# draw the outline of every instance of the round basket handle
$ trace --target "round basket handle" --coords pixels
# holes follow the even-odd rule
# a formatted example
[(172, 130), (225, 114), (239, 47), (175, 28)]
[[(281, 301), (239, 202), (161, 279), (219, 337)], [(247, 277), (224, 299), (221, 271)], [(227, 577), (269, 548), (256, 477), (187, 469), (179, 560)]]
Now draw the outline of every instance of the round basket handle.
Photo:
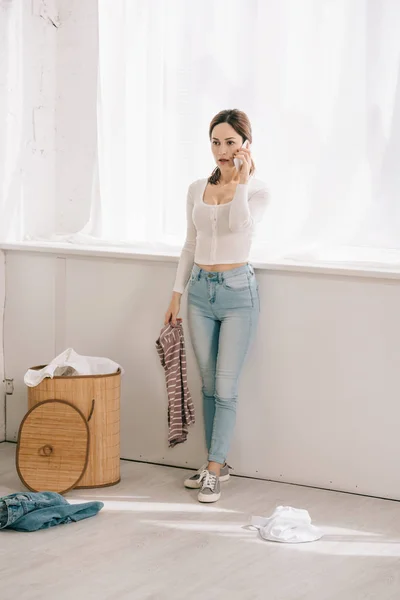
[(53, 452), (53, 448), (51, 445), (47, 444), (45, 445), (39, 449), (39, 454), (42, 456), (50, 456)]
[(94, 411), (95, 405), (95, 399), (93, 399), (92, 402), (91, 408), (87, 421), (88, 423), (91, 419)]

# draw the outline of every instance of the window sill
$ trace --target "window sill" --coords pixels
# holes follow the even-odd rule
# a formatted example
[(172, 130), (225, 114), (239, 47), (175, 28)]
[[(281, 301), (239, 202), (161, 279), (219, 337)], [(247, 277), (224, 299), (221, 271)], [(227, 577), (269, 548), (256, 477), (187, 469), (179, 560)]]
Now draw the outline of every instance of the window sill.
[[(150, 250), (143, 247), (86, 245), (52, 242), (30, 242), (0, 243), (0, 250), (11, 252), (50, 254), (65, 257), (69, 256), (148, 261), (157, 262), (176, 263), (181, 250), (172, 248), (168, 251), (155, 249), (153, 245)], [(348, 276), (369, 278), (400, 279), (400, 265), (374, 266), (352, 262), (340, 263), (317, 261), (280, 259), (261, 262), (253, 259), (252, 263), (256, 269), (270, 271), (293, 272)]]
[(11, 251), (20, 252), (36, 253), (55, 254), (60, 257), (69, 256), (91, 257), (113, 259), (144, 260), (162, 262), (176, 262), (180, 252), (176, 249), (176, 253), (172, 250), (167, 254), (162, 250), (140, 248), (138, 247), (110, 245), (90, 245), (56, 242), (28, 242), (18, 242), (0, 243), (0, 250), (7, 252)]

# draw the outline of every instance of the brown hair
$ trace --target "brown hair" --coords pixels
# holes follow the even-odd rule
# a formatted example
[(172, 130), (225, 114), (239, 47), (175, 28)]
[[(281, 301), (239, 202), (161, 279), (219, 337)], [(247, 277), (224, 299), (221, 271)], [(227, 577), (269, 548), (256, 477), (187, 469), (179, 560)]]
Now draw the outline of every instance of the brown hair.
[[(227, 123), (243, 138), (243, 143), (247, 140), (252, 144), (252, 131), (250, 121), (247, 115), (243, 112), (237, 109), (229, 109), (219, 112), (212, 120), (209, 129), (209, 137), (211, 141), (213, 129), (220, 123)], [(208, 183), (216, 185), (219, 182), (221, 175), (220, 167), (216, 167), (211, 175), (208, 179)], [(255, 168), (254, 160), (252, 160), (250, 171), (250, 175), (254, 174)]]

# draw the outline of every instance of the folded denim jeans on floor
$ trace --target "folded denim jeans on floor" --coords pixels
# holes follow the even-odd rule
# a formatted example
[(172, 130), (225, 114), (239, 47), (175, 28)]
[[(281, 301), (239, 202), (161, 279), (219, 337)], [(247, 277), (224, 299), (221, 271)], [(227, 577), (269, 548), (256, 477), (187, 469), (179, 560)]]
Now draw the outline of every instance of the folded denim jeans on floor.
[(0, 498), (0, 530), (9, 529), (20, 531), (30, 532), (79, 521), (96, 515), (105, 505), (101, 502), (90, 502), (71, 505), (64, 497), (54, 492), (46, 492), (34, 493), (16, 493), (6, 496)]

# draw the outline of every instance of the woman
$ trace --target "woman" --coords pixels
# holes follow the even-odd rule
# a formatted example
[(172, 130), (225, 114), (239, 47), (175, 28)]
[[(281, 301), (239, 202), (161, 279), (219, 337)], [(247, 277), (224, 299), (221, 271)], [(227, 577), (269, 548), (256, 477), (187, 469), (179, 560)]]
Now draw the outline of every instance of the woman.
[[(165, 316), (165, 322), (175, 324), (180, 309), (181, 297), (189, 280), (188, 299), (188, 318), (190, 334), (202, 381), (205, 434), (209, 460), (196, 474), (185, 481), (185, 487), (199, 489), (199, 502), (215, 502), (221, 497), (220, 482), (229, 480), (229, 469), (226, 460), (235, 425), (238, 382), (245, 358), (257, 326), (259, 311), (258, 286), (252, 266), (248, 262), (252, 238), (256, 224), (262, 219), (267, 203), (268, 194), (264, 183), (252, 177), (255, 169), (249, 147), (242, 147), (245, 142), (252, 143), (251, 126), (247, 115), (237, 109), (221, 111), (212, 121), (209, 130), (212, 152), (217, 166), (210, 177), (196, 181), (189, 186), (187, 198), (187, 235), (178, 266), (172, 299)], [(235, 166), (234, 157), (242, 161), (238, 171)]]

